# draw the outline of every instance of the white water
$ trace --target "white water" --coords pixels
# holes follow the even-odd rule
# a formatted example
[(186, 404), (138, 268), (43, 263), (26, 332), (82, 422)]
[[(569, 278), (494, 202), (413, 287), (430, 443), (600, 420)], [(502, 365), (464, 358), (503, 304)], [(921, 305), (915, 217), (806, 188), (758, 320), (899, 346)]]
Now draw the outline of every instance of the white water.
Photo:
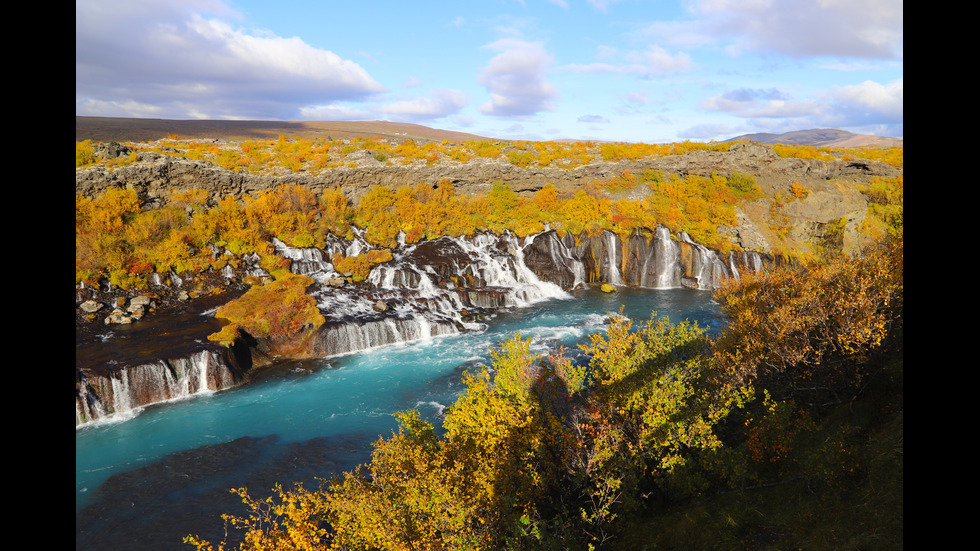
[[(325, 285), (314, 295), (329, 324), (318, 335), (316, 353), (326, 357), (484, 328), (483, 322), (470, 319), (474, 309), (523, 308), (550, 299), (567, 299), (571, 296), (556, 284), (542, 280), (525, 264), (524, 253), (540, 236), (530, 236), (522, 243), (516, 236), (481, 233), (469, 238), (445, 238), (427, 243), (428, 251), (416, 256), (419, 245), (402, 245), (394, 251), (394, 261), (374, 267), (367, 280), (368, 290)], [(234, 385), (231, 374), (221, 360), (202, 352), (194, 357), (131, 367), (116, 374), (97, 395), (104, 401), (76, 399), (76, 421), (104, 418), (108, 409), (121, 417), (129, 417), (149, 403), (177, 399)], [(340, 278), (327, 258), (329, 254), (355, 254), (371, 248), (359, 234), (351, 240), (333, 239), (326, 250), (290, 247), (278, 240), (273, 240), (278, 253), (291, 260), (293, 272), (307, 275), (322, 283), (332, 278)], [(680, 252), (668, 229), (659, 226), (641, 271), (640, 286), (671, 288), (680, 286)], [(729, 274), (739, 275), (734, 255), (730, 255), (727, 266), (714, 252), (696, 244), (683, 231), (677, 238), (693, 250), (687, 270), (700, 289), (710, 289)], [(585, 284), (585, 266), (553, 232), (548, 232), (542, 249), (548, 251), (554, 266), (566, 268), (573, 276), (572, 288)], [(606, 259), (604, 269), (608, 282), (622, 286), (617, 253), (619, 239), (608, 231), (602, 238)], [(762, 269), (759, 255), (743, 252), (740, 262), (751, 269)], [(452, 273), (451, 281), (441, 279), (432, 266), (423, 263), (433, 256), (444, 265), (442, 278)]]
[[(373, 347), (366, 351), (310, 362), (290, 362), (291, 368), (282, 375), (242, 387), (144, 408), (134, 417), (123, 422), (95, 424), (76, 430), (76, 512), (89, 503), (96, 488), (112, 475), (147, 466), (173, 452), (229, 441), (246, 436), (259, 437), (276, 434), (284, 444), (322, 436), (361, 435), (366, 442), (393, 429), (393, 412), (418, 406), (427, 419), (439, 423), (440, 411), (430, 404), (450, 405), (458, 392), (460, 372), (489, 362), (489, 348), (516, 331), (532, 339), (533, 349), (543, 352), (548, 345), (561, 344), (574, 351), (574, 345), (592, 333), (603, 330), (605, 317), (625, 306), (625, 314), (644, 319), (653, 309), (678, 321), (687, 317), (718, 328), (721, 321), (708, 293), (683, 289), (657, 291), (625, 288), (616, 294), (583, 291), (565, 300), (552, 299), (499, 315), (483, 330), (437, 336), (436, 331), (411, 334), (407, 326), (383, 322), (391, 331), (415, 342)], [(366, 459), (367, 447), (350, 452), (343, 469)], [(217, 483), (232, 484), (233, 472), (216, 479)]]
[[(679, 254), (678, 247), (671, 236), (670, 232), (665, 226), (658, 226), (655, 231), (654, 243), (656, 260), (662, 264), (657, 271), (657, 276), (652, 285), (648, 282), (643, 284), (644, 286), (652, 286), (658, 288), (669, 288), (679, 286)], [(644, 269), (644, 277), (648, 271)]]
[(617, 244), (619, 240), (613, 232), (605, 231), (605, 237), (609, 278), (609, 283), (618, 286), (623, 284), (622, 278), (617, 260)]
[[(440, 426), (442, 406), (451, 405), (460, 389), (460, 374), (489, 362), (489, 349), (516, 331), (532, 339), (532, 349), (543, 352), (548, 346), (561, 345), (571, 350), (594, 332), (603, 330), (606, 316), (618, 312), (645, 320), (653, 310), (676, 321), (691, 319), (718, 329), (722, 322), (708, 292), (677, 288), (655, 290), (624, 287), (611, 295), (588, 290), (571, 294), (535, 275), (524, 263), (524, 251), (534, 237), (521, 244), (517, 237), (481, 234), (469, 239), (449, 239), (469, 259), (456, 273), (470, 277), (478, 288), (496, 289), (499, 294), (477, 294), (453, 285), (437, 286), (435, 271), (409, 262), (413, 246), (400, 247), (393, 261), (373, 271), (368, 281), (372, 289), (355, 291), (325, 287), (314, 296), (331, 326), (321, 337), (327, 358), (306, 362), (288, 362), (268, 372), (267, 379), (222, 392), (207, 392), (205, 360), (173, 371), (186, 374), (180, 379), (161, 373), (158, 385), (181, 399), (154, 406), (127, 408), (129, 415), (116, 417), (115, 423), (96, 423), (76, 430), (76, 514), (85, 518), (75, 540), (103, 542), (157, 532), (174, 535), (178, 542), (190, 525), (201, 532), (222, 527), (219, 516), (229, 505), (209, 496), (225, 496), (228, 489), (255, 479), (288, 483), (284, 476), (307, 482), (332, 471), (347, 470), (369, 458), (370, 442), (395, 428), (392, 413), (417, 407), (426, 419)], [(322, 254), (276, 245), (294, 261), (294, 267), (321, 281), (338, 275)], [(282, 456), (315, 441), (328, 450), (329, 460), (318, 456), (279, 472)], [(662, 244), (668, 263), (654, 285), (676, 288), (676, 246), (668, 235)], [(463, 311), (478, 306), (504, 307), (497, 316), (479, 323), (466, 321)], [(562, 261), (572, 266), (576, 285), (585, 281), (583, 264), (570, 255)], [(257, 455), (238, 465), (224, 446)], [(134, 515), (140, 519), (128, 533), (112, 522)], [(118, 397), (130, 396), (128, 374), (115, 382)], [(103, 485), (111, 476), (139, 472), (122, 484)], [(336, 243), (347, 254), (367, 245), (355, 239), (356, 244)], [(215, 458), (185, 464), (185, 452)], [(617, 276), (615, 240), (606, 248)], [(161, 472), (177, 474), (163, 483), (154, 482)], [(380, 300), (390, 309), (382, 315), (373, 310)], [(93, 521), (86, 512), (95, 508), (102, 512)], [(133, 498), (131, 509), (122, 507)], [(207, 476), (194, 477), (203, 469)]]

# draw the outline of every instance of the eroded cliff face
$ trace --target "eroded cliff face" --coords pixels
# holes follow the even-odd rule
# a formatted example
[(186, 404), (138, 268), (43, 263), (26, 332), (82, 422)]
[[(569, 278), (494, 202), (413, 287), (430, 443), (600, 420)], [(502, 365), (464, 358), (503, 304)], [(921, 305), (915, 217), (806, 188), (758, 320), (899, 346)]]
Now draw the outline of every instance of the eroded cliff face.
[[(591, 181), (613, 178), (625, 171), (661, 170), (668, 173), (702, 175), (754, 174), (766, 198), (742, 206), (736, 226), (722, 229), (746, 251), (722, 255), (662, 227), (644, 229), (625, 236), (610, 232), (579, 236), (548, 231), (522, 239), (512, 235), (478, 234), (467, 239), (446, 237), (398, 247), (391, 261), (376, 267), (365, 282), (354, 285), (328, 263), (332, 253), (355, 255), (371, 246), (362, 239), (335, 239), (327, 250), (293, 248), (277, 241), (277, 253), (291, 260), (291, 271), (315, 278), (311, 292), (327, 322), (314, 333), (258, 342), (247, 335), (227, 349), (207, 342), (207, 334), (221, 326), (205, 309), (134, 337), (142, 346), (139, 356), (125, 350), (127, 328), (105, 326), (76, 352), (76, 425), (113, 414), (125, 414), (152, 403), (227, 388), (247, 382), (253, 371), (279, 357), (321, 357), (475, 329), (498, 311), (565, 295), (576, 288), (601, 284), (711, 289), (727, 278), (762, 269), (780, 260), (769, 253), (778, 239), (789, 238), (803, 243), (834, 239), (845, 249), (855, 246), (857, 229), (867, 212), (867, 202), (854, 183), (902, 173), (889, 165), (862, 161), (822, 161), (778, 158), (769, 146), (739, 142), (727, 152), (704, 151), (623, 163), (599, 163), (572, 169), (521, 169), (505, 161), (482, 161), (453, 166), (394, 166), (366, 161), (357, 168), (338, 168), (318, 175), (256, 176), (226, 170), (209, 163), (144, 153), (140, 162), (117, 169), (93, 168), (76, 171), (76, 194), (96, 195), (111, 185), (134, 188), (147, 209), (164, 204), (172, 190), (205, 188), (213, 199), (258, 193), (284, 183), (302, 184), (316, 191), (339, 187), (353, 201), (375, 184), (393, 187), (450, 180), (459, 194), (484, 194), (499, 180), (519, 193), (533, 193), (549, 183), (570, 194)], [(203, 289), (242, 288), (244, 277), (266, 277), (255, 258), (243, 258), (236, 268), (207, 276), (214, 281), (203, 287), (180, 274), (158, 274), (150, 280), (150, 293), (169, 298), (171, 306), (195, 284)], [(76, 302), (112, 309), (113, 296), (100, 290), (79, 289)], [(77, 337), (101, 325), (101, 314), (79, 313)], [(803, 185), (809, 192), (774, 209), (772, 197), (788, 195), (794, 182)], [(774, 236), (774, 215), (787, 236)], [(650, 191), (642, 188), (627, 192), (637, 200)], [(208, 295), (220, 303), (233, 296)], [(180, 344), (169, 344), (165, 338), (177, 338)], [(144, 319), (133, 326), (148, 327)]]
[[(576, 236), (548, 231), (521, 239), (511, 234), (480, 233), (466, 238), (446, 237), (395, 247), (391, 261), (376, 266), (366, 280), (355, 284), (334, 269), (323, 249), (290, 247), (276, 240), (277, 253), (292, 260), (291, 270), (316, 281), (308, 290), (326, 321), (321, 327), (273, 339), (258, 339), (246, 334), (225, 349), (207, 341), (207, 334), (222, 325), (200, 302), (168, 320), (163, 314), (127, 327), (111, 328), (76, 351), (76, 425), (112, 415), (126, 415), (150, 404), (228, 388), (247, 382), (255, 369), (285, 359), (321, 358), (478, 329), (502, 309), (519, 308), (550, 299), (571, 298), (573, 290), (605, 283), (660, 288), (685, 287), (709, 291), (726, 279), (751, 270), (762, 270), (774, 260), (760, 253), (735, 253), (724, 257), (690, 240), (686, 234), (673, 235), (663, 226), (622, 236), (610, 232)], [(372, 248), (358, 235), (349, 240), (337, 237), (330, 246), (346, 253)], [(150, 293), (167, 294), (179, 277), (156, 277)], [(238, 270), (220, 274), (233, 286), (253, 271), (243, 262)]]

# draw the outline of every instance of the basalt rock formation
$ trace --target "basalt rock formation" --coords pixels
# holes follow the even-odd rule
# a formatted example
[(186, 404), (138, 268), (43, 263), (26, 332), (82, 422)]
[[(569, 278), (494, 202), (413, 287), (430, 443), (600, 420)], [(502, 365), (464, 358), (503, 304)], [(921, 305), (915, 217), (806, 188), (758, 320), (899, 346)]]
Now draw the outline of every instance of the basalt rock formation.
[[(609, 232), (593, 236), (560, 236), (552, 230), (521, 239), (511, 234), (479, 233), (468, 238), (445, 237), (396, 247), (391, 261), (375, 267), (366, 281), (352, 285), (328, 261), (331, 251), (346, 254), (371, 248), (361, 237), (334, 240), (330, 250), (291, 247), (275, 240), (276, 252), (292, 261), (290, 271), (310, 277), (316, 282), (309, 290), (326, 321), (313, 335), (258, 340), (246, 334), (227, 349), (209, 342), (205, 336), (222, 325), (200, 302), (169, 321), (162, 315), (127, 326), (116, 327), (90, 340), (76, 353), (76, 425), (113, 414), (122, 415), (153, 403), (224, 389), (249, 381), (254, 368), (269, 364), (276, 358), (312, 358), (333, 356), (400, 342), (406, 342), (477, 329), (498, 311), (555, 298), (570, 298), (569, 290), (600, 283), (654, 287), (685, 287), (710, 290), (727, 277), (738, 277), (741, 272), (761, 269), (773, 259), (758, 253), (734, 253), (725, 257), (691, 241), (685, 234), (673, 235), (664, 226), (623, 237)], [(255, 276), (255, 268), (245, 264), (219, 275), (233, 286), (248, 274)], [(176, 276), (155, 278), (154, 291), (165, 293), (174, 281), (187, 284)], [(178, 343), (156, 342), (179, 328)], [(126, 354), (127, 337), (140, 354)], [(91, 293), (85, 304), (98, 301), (98, 293)]]
[[(521, 239), (513, 235), (481, 233), (467, 238), (445, 237), (396, 247), (391, 261), (375, 267), (366, 281), (354, 285), (328, 262), (333, 254), (353, 255), (372, 247), (362, 238), (332, 240), (327, 249), (297, 248), (274, 242), (278, 253), (291, 261), (291, 270), (316, 280), (310, 291), (326, 321), (313, 337), (298, 343), (287, 338), (264, 342), (245, 335), (228, 349), (206, 340), (221, 324), (201, 299), (182, 304), (190, 288), (244, 291), (244, 277), (266, 277), (256, 258), (242, 258), (236, 267), (208, 276), (212, 283), (194, 282), (183, 274), (158, 274), (150, 280), (151, 293), (160, 296), (174, 316), (152, 315), (127, 326), (104, 326), (97, 321), (116, 308), (115, 295), (99, 288), (76, 291), (76, 424), (137, 410), (149, 404), (231, 387), (248, 381), (255, 368), (271, 362), (275, 356), (322, 357), (474, 329), (502, 308), (518, 307), (551, 298), (567, 297), (569, 290), (599, 284), (712, 289), (723, 280), (779, 261), (767, 253), (772, 242), (764, 222), (768, 203), (761, 201), (741, 209), (737, 226), (723, 229), (747, 251), (722, 255), (664, 227), (650, 228), (625, 236), (610, 232), (578, 236), (547, 231)], [(552, 168), (522, 169), (502, 160), (483, 160), (454, 166), (398, 166), (382, 164), (367, 156), (358, 168), (338, 168), (315, 175), (258, 176), (226, 170), (210, 163), (141, 152), (140, 162), (111, 170), (99, 167), (76, 170), (76, 194), (94, 196), (111, 185), (134, 188), (146, 209), (164, 204), (173, 189), (205, 188), (213, 199), (257, 193), (284, 183), (300, 184), (318, 191), (338, 187), (354, 201), (369, 187), (439, 182), (447, 178), (461, 194), (484, 194), (499, 180), (519, 193), (532, 193), (550, 182), (563, 192), (574, 192), (587, 182), (615, 177), (625, 171), (659, 170), (670, 173), (700, 175), (746, 173), (754, 175), (765, 192), (789, 188), (793, 182), (803, 183), (811, 192), (787, 209), (792, 236), (804, 241), (822, 238), (828, 225), (843, 226), (844, 245), (864, 217), (868, 203), (856, 189), (841, 182), (899, 175), (902, 171), (883, 163), (859, 160), (823, 161), (779, 158), (767, 145), (735, 143), (728, 152), (704, 151), (618, 163), (598, 163), (569, 170)], [(237, 295), (201, 291), (217, 306)], [(128, 352), (128, 341), (138, 342), (139, 354)]]

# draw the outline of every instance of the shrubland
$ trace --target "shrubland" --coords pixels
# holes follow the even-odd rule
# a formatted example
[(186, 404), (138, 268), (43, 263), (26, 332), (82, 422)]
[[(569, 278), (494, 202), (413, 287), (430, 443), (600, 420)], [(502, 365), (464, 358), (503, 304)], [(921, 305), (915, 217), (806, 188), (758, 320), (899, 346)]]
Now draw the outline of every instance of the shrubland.
[[(137, 152), (156, 152), (178, 157), (209, 161), (230, 170), (242, 170), (252, 174), (316, 173), (356, 164), (350, 156), (354, 152), (365, 151), (375, 160), (385, 164), (406, 165), (418, 164), (427, 165), (465, 163), (474, 159), (501, 159), (521, 168), (546, 167), (570, 170), (583, 165), (603, 161), (632, 161), (647, 157), (685, 154), (694, 151), (727, 151), (731, 144), (727, 142), (684, 142), (663, 144), (582, 142), (481, 140), (464, 142), (399, 140), (381, 137), (347, 139), (278, 137), (274, 140), (248, 140), (240, 142), (229, 142), (213, 140), (189, 140), (172, 136), (152, 143), (126, 143)], [(899, 167), (903, 166), (903, 148), (840, 148), (776, 144), (772, 146), (779, 156), (823, 160), (859, 158), (885, 162)], [(76, 168), (106, 162), (96, 158), (90, 141), (76, 142)], [(135, 157), (109, 162), (117, 164), (134, 161)]]
[[(464, 375), (464, 390), (437, 428), (412, 411), (398, 413), (398, 430), (375, 441), (371, 460), (357, 469), (322, 480), (318, 487), (236, 488), (245, 512), (225, 515), (227, 541), (209, 542), (189, 535), (184, 542), (201, 549), (585, 549), (718, 548), (893, 549), (902, 547), (903, 393), (903, 178), (875, 178), (861, 188), (870, 206), (861, 230), (875, 243), (849, 258), (825, 249), (803, 261), (728, 282), (715, 292), (729, 325), (715, 338), (689, 322), (676, 324), (655, 315), (644, 322), (611, 315), (606, 328), (582, 346), (587, 362), (573, 362), (562, 349), (536, 354), (519, 333), (494, 347), (491, 364)], [(311, 280), (288, 273), (288, 262), (274, 253), (273, 236), (293, 246), (324, 246), (328, 236), (362, 231), (374, 249), (358, 256), (331, 259), (356, 281), (389, 256), (399, 237), (408, 242), (486, 230), (528, 235), (548, 227), (575, 236), (608, 230), (623, 234), (664, 225), (722, 252), (735, 246), (717, 229), (733, 223), (736, 206), (761, 197), (753, 175), (701, 176), (625, 172), (611, 180), (589, 182), (570, 195), (548, 184), (531, 196), (520, 196), (501, 182), (483, 196), (461, 196), (449, 184), (370, 188), (355, 204), (336, 188), (317, 195), (300, 186), (284, 185), (238, 200), (230, 197), (214, 201), (199, 189), (174, 193), (162, 208), (143, 211), (133, 190), (110, 188), (97, 198), (76, 197), (76, 282), (142, 289), (151, 273), (217, 270), (256, 253), (274, 281), (253, 287), (219, 314), (233, 322), (213, 338), (231, 342), (239, 329), (268, 337), (316, 328), (323, 320), (304, 292)], [(477, 157), (505, 158), (520, 166), (577, 166), (597, 159), (662, 154), (650, 148), (623, 145), (473, 142), (464, 148), (445, 143), (304, 140), (240, 143), (234, 152), (172, 139), (181, 152), (248, 170), (319, 170), (343, 165), (345, 156), (364, 149), (384, 163), (464, 162)], [(776, 150), (782, 155), (843, 155), (815, 148)], [(77, 165), (92, 162), (91, 144), (76, 145)], [(901, 166), (901, 151), (877, 152), (881, 159)], [(795, 200), (807, 196), (807, 188), (789, 188)]]
[[(764, 195), (752, 174), (681, 175), (650, 170), (624, 171), (612, 179), (587, 181), (575, 193), (546, 184), (535, 196), (517, 195), (501, 182), (483, 196), (460, 195), (447, 180), (434, 186), (422, 185), (370, 189), (355, 204), (337, 189), (317, 195), (299, 186), (287, 185), (239, 199), (210, 197), (202, 190), (175, 192), (160, 208), (144, 212), (132, 191), (111, 188), (98, 197), (76, 197), (76, 283), (97, 284), (101, 279), (121, 288), (141, 288), (148, 274), (214, 269), (234, 260), (210, 255), (211, 244), (237, 255), (254, 253), (269, 257), (271, 236), (296, 246), (320, 246), (328, 234), (344, 236), (354, 227), (367, 231), (367, 239), (377, 247), (390, 247), (401, 231), (409, 243), (442, 235), (465, 235), (484, 229), (527, 235), (548, 228), (578, 236), (608, 230), (622, 234), (664, 225), (673, 232), (686, 231), (695, 241), (724, 253), (737, 248), (719, 229), (736, 223), (736, 207), (763, 199), (770, 205), (764, 221), (756, 221), (768, 231), (775, 253), (800, 255), (799, 246), (783, 246), (791, 226), (780, 208), (787, 201), (804, 199), (810, 191), (797, 181), (787, 194)], [(565, 169), (602, 161), (628, 161), (646, 157), (674, 155), (700, 150), (725, 151), (731, 144), (688, 142), (656, 145), (619, 143), (511, 142), (486, 140), (460, 143), (358, 138), (353, 140), (303, 139), (250, 140), (236, 143), (213, 140), (184, 140), (174, 136), (152, 143), (126, 144), (133, 153), (113, 159), (102, 159), (90, 141), (76, 142), (76, 168), (96, 164), (110, 169), (137, 160), (144, 151), (209, 161), (231, 170), (263, 175), (312, 174), (356, 164), (365, 154), (375, 162), (400, 165), (462, 163), (481, 158), (496, 159), (523, 167), (554, 167)], [(902, 148), (852, 150), (776, 145), (779, 155), (812, 158), (844, 158), (851, 156), (881, 160), (902, 166)], [(901, 216), (902, 179), (872, 180), (863, 189), (877, 218)], [(869, 235), (885, 231), (866, 222), (864, 230)]]
[[(434, 186), (423, 184), (390, 188), (378, 185), (367, 190), (355, 205), (336, 188), (317, 195), (300, 185), (286, 184), (238, 200), (230, 196), (212, 203), (202, 189), (174, 192), (164, 207), (142, 211), (135, 190), (113, 187), (94, 198), (76, 196), (76, 281), (95, 286), (101, 281), (126, 289), (144, 289), (151, 273), (163, 274), (217, 270), (247, 254), (259, 254), (268, 271), (286, 261), (275, 256), (271, 241), (275, 237), (292, 246), (324, 248), (329, 234), (349, 238), (355, 230), (363, 231), (365, 239), (375, 248), (388, 249), (396, 246), (400, 235), (408, 244), (445, 235), (463, 236), (486, 230), (526, 236), (550, 228), (562, 234), (595, 235), (606, 229), (624, 235), (665, 225), (674, 232), (686, 231), (694, 240), (724, 253), (737, 247), (718, 228), (735, 224), (735, 205), (758, 192), (751, 177), (735, 175), (731, 178), (665, 175), (648, 171), (637, 176), (627, 173), (607, 182), (593, 181), (574, 194), (561, 193), (550, 183), (531, 196), (520, 196), (500, 181), (484, 196), (459, 195), (447, 179)], [(370, 258), (338, 258), (361, 281), (373, 265), (390, 259), (390, 255), (373, 251)], [(612, 198), (613, 193), (639, 186), (646, 188), (643, 199)]]
[(371, 460), (360, 468), (322, 480), (318, 488), (278, 486), (265, 498), (262, 489), (237, 488), (247, 512), (223, 516), (236, 541), (210, 542), (189, 535), (184, 541), (201, 549), (581, 549), (720, 548), (893, 549), (902, 547), (902, 424), (903, 272), (901, 237), (888, 237), (854, 257), (824, 258), (810, 267), (795, 265), (729, 282), (716, 295), (731, 323), (714, 339), (696, 325), (654, 316), (645, 323), (610, 315), (607, 328), (582, 346), (587, 362), (572, 362), (561, 348), (542, 355), (531, 352), (530, 341), (517, 333), (493, 348), (492, 365), (464, 374), (464, 389), (438, 429), (410, 410), (397, 414), (398, 430), (375, 441)]

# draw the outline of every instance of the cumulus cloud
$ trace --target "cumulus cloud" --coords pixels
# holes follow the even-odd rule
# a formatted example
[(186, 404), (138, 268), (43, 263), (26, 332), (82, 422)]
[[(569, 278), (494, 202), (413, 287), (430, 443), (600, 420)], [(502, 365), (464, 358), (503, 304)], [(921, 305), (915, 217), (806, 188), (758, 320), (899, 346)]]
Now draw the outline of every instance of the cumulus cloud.
[(812, 100), (795, 100), (785, 93), (776, 89), (744, 89), (730, 90), (702, 101), (701, 106), (707, 110), (726, 112), (737, 116), (758, 118), (777, 117), (800, 117), (820, 113), (820, 104)]
[(679, 132), (678, 137), (683, 139), (702, 140), (712, 139), (721, 136), (732, 136), (735, 132), (732, 127), (724, 124), (701, 124), (692, 126)]
[(221, 2), (202, 0), (129, 2), (118, 0), (101, 0), (76, 4), (76, 106), (100, 107), (118, 116), (140, 116), (150, 111), (165, 118), (185, 118), (195, 114), (211, 118), (292, 118), (307, 106), (325, 105), (344, 100), (364, 99), (384, 90), (361, 66), (326, 50), (313, 47), (298, 38), (287, 38), (231, 27), (236, 14)]
[(795, 57), (829, 57), (887, 59), (901, 58), (903, 54), (903, 0), (726, 0), (697, 0), (689, 3), (690, 11), (698, 21), (690, 30), (700, 37), (726, 37), (734, 41), (730, 46), (732, 51), (746, 51), (776, 52)]
[(298, 115), (297, 120), (318, 121), (349, 121), (372, 120), (377, 118), (377, 114), (368, 110), (360, 108), (333, 104), (326, 105), (313, 105), (301, 107)]
[(551, 109), (551, 103), (558, 95), (557, 89), (544, 78), (553, 61), (551, 55), (546, 51), (542, 43), (526, 41), (518, 38), (505, 38), (487, 45), (486, 49), (500, 52), (489, 61), (480, 71), (478, 81), (490, 92), (491, 100), (480, 107), (481, 112), (488, 115), (508, 117), (526, 116)]
[(691, 67), (691, 60), (689, 55), (683, 52), (672, 55), (665, 49), (657, 45), (653, 45), (645, 51), (639, 54), (643, 61), (642, 65), (649, 76), (658, 76), (683, 72)]
[[(599, 62), (587, 64), (569, 64), (564, 66), (565, 69), (582, 74), (624, 74), (635, 75), (643, 78), (662, 77), (686, 72), (694, 67), (690, 55), (684, 52), (672, 53), (658, 45), (651, 45), (644, 51), (629, 51), (622, 55), (623, 62)], [(605, 50), (603, 57), (610, 57), (609, 53)]]
[(898, 79), (883, 85), (869, 80), (857, 85), (840, 87), (832, 90), (827, 94), (841, 113), (851, 113), (855, 116), (872, 114), (878, 117), (883, 122), (902, 122), (904, 113), (903, 106), (904, 102), (903, 85), (903, 79)]
[(901, 136), (903, 132), (903, 78), (885, 84), (869, 81), (854, 85), (837, 87), (817, 93), (807, 98), (794, 98), (782, 91), (775, 89), (735, 89), (705, 99), (699, 104), (704, 109), (728, 114), (750, 120), (757, 126), (770, 126), (777, 123), (783, 130), (820, 127), (860, 128), (879, 128), (890, 136)]
[(455, 114), (468, 103), (466, 95), (462, 91), (447, 89), (437, 89), (430, 92), (430, 97), (399, 101), (387, 104), (381, 107), (379, 111), (403, 120), (410, 120), (414, 121), (436, 119)]

